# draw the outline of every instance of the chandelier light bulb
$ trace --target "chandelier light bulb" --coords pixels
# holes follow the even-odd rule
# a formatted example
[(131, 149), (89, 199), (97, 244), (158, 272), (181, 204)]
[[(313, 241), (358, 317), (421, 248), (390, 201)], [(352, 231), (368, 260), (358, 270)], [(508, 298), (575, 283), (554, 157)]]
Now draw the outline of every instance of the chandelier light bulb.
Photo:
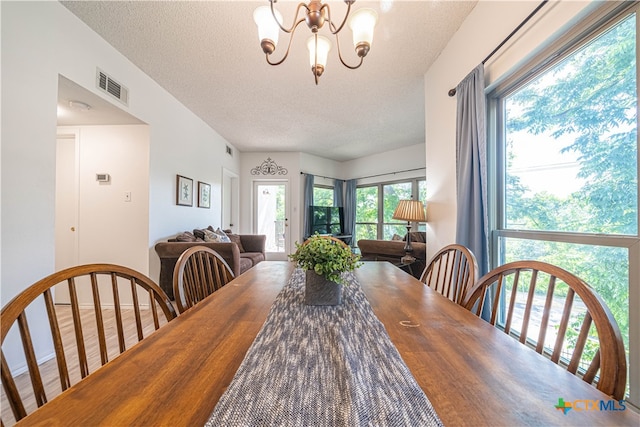
[(277, 44), (280, 30), (278, 23), (282, 21), (282, 15), (277, 10), (273, 10), (279, 22), (274, 21), (273, 15), (269, 6), (261, 6), (256, 9), (253, 14), (253, 18), (258, 28), (258, 34), (262, 49), (266, 54), (270, 54), (274, 51)]
[(349, 27), (352, 29), (354, 46), (359, 56), (364, 57), (368, 52), (372, 44), (374, 29), (377, 22), (378, 16), (375, 10), (367, 8), (363, 8), (353, 13), (349, 21)]
[[(317, 65), (320, 65), (324, 68), (326, 65), (329, 50), (331, 49), (331, 43), (329, 39), (323, 36), (317, 36)], [(312, 67), (316, 65), (316, 47), (315, 36), (313, 36), (308, 39), (307, 44), (309, 50), (310, 64)]]

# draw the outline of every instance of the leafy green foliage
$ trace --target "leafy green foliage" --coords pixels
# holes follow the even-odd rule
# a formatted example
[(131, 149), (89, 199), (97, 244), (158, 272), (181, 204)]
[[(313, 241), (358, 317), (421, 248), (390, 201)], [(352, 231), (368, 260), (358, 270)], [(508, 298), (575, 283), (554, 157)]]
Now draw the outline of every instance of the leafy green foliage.
[(521, 131), (557, 140), (559, 144), (569, 138), (567, 145), (559, 148), (559, 152), (572, 152), (577, 154), (580, 168), (578, 177), (586, 181), (582, 188), (566, 200), (552, 200), (541, 193), (529, 197), (517, 178), (507, 178), (508, 198), (507, 214), (510, 222), (524, 223), (531, 228), (562, 231), (577, 231), (634, 235), (638, 233), (637, 215), (638, 209), (636, 57), (636, 40), (635, 17), (631, 16), (514, 94), (509, 100), (507, 136)]
[(356, 222), (361, 223), (378, 223), (378, 186), (371, 186), (369, 187), (363, 187), (357, 188), (356, 193), (357, 205), (356, 214)]
[(333, 206), (334, 189), (332, 188), (319, 187), (315, 186), (313, 189), (313, 205), (318, 206), (326, 206), (328, 207)]
[(318, 274), (333, 282), (340, 283), (344, 283), (341, 274), (342, 272), (353, 271), (361, 265), (360, 256), (353, 253), (350, 248), (330, 239), (317, 234), (310, 237), (307, 242), (300, 244), (296, 243), (296, 252), (289, 255), (289, 259), (296, 262), (297, 266), (305, 270), (313, 270)]

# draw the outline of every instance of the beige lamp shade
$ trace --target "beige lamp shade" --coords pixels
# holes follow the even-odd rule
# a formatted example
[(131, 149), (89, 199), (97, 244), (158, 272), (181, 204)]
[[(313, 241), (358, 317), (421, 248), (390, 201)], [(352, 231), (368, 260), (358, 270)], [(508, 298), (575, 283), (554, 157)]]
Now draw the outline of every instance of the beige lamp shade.
[(400, 200), (398, 205), (392, 217), (394, 219), (407, 221), (412, 222), (425, 222), (427, 221), (425, 205), (421, 201), (415, 200)]

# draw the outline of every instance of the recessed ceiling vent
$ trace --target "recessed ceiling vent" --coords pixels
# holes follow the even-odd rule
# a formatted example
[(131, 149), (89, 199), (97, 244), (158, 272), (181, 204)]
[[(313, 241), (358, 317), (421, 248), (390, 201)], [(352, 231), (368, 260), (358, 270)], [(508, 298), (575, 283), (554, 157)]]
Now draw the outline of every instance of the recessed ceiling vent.
[(96, 75), (96, 81), (97, 87), (111, 96), (115, 98), (124, 104), (128, 106), (128, 89), (116, 81), (98, 68)]

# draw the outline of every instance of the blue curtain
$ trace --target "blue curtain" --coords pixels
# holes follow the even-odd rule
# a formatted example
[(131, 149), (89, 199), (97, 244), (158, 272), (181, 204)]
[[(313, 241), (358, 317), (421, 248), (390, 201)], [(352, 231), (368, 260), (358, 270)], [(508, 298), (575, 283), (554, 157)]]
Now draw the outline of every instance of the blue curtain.
[(477, 258), (480, 277), (488, 272), (489, 262), (489, 254), (487, 200), (486, 134), (486, 106), (484, 76), (484, 67), (481, 63), (456, 87), (457, 105), (456, 137), (457, 214), (456, 241), (470, 249)]
[(305, 177), (304, 189), (303, 212), (303, 223), (304, 233), (303, 237), (304, 239), (308, 238), (311, 234), (311, 229), (312, 225), (310, 219), (310, 208), (313, 204), (314, 175), (306, 174)]
[(343, 207), (344, 205), (344, 180), (336, 179), (334, 179), (334, 189), (333, 206), (338, 207)]
[(352, 236), (351, 241), (351, 246), (355, 247), (357, 242), (355, 236), (356, 207), (356, 179), (346, 180), (346, 188), (344, 198), (344, 234)]

